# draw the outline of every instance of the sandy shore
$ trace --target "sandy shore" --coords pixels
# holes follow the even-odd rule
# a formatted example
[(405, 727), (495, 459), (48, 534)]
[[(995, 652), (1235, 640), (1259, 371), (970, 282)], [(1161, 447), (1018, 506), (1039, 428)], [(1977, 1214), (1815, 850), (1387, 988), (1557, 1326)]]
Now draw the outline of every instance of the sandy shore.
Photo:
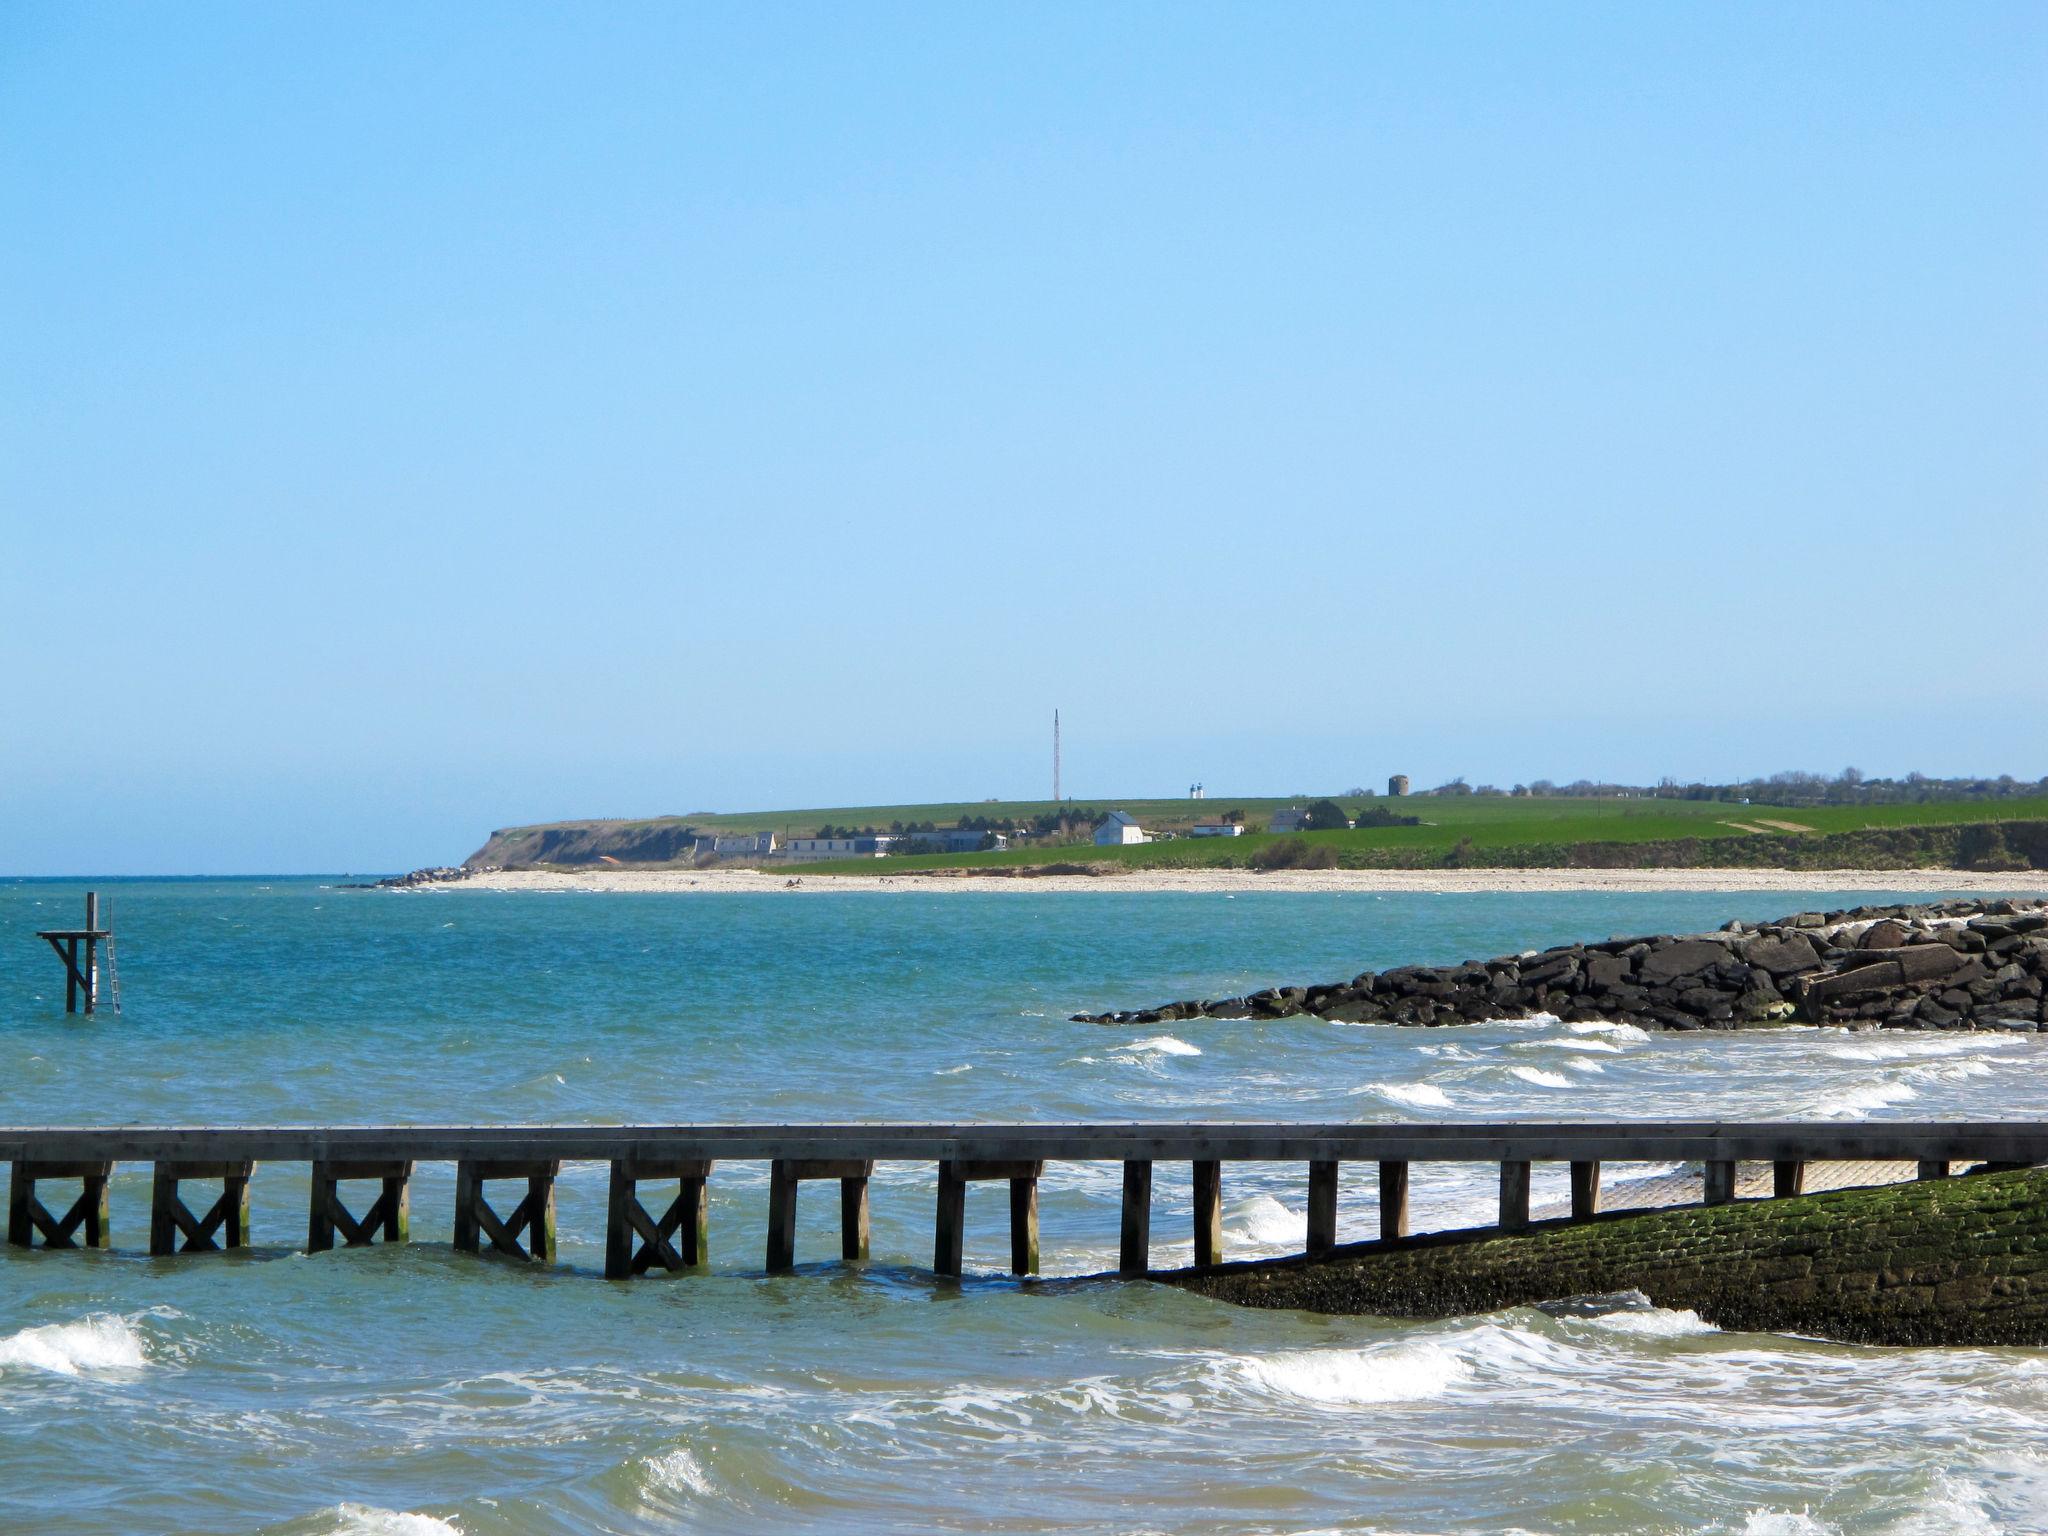
[(2040, 874), (1984, 874), (1942, 870), (1820, 871), (1745, 869), (1279, 871), (1268, 873), (1220, 869), (1193, 871), (1144, 871), (1100, 877), (1056, 876), (803, 875), (800, 870), (768, 873), (730, 870), (612, 870), (581, 872), (501, 872), (479, 875), (458, 884), (421, 887), (431, 891), (469, 890), (713, 894), (752, 892), (777, 894), (962, 892), (989, 893), (1100, 892), (1122, 893), (1357, 892), (1365, 893), (1751, 891), (2048, 894), (2048, 878)]

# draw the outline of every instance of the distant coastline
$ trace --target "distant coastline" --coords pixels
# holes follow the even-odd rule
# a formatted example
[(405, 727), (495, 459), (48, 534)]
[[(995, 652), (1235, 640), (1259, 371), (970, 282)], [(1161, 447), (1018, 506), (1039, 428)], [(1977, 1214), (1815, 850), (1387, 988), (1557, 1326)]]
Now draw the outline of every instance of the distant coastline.
[(1470, 893), (1831, 891), (1854, 892), (2048, 894), (2048, 874), (2039, 871), (1985, 872), (1933, 869), (1808, 869), (1737, 868), (1557, 869), (1515, 868), (1402, 870), (1347, 870), (1139, 869), (1111, 874), (1022, 876), (979, 873), (815, 874), (800, 869), (765, 872), (729, 869), (500, 870), (475, 873), (459, 881), (420, 886), (429, 891), (607, 892), (714, 895), (744, 893), (811, 895), (823, 893), (1022, 893), (1073, 892), (1237, 894), (1251, 892)]

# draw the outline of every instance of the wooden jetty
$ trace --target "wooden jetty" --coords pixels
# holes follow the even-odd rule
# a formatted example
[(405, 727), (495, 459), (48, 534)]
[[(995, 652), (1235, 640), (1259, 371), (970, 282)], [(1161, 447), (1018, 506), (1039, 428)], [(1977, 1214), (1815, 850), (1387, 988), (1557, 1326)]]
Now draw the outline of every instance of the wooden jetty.
[[(798, 1187), (807, 1180), (839, 1183), (843, 1259), (858, 1262), (869, 1255), (869, 1182), (878, 1161), (936, 1165), (933, 1271), (945, 1277), (962, 1274), (966, 1189), (974, 1181), (1008, 1184), (1012, 1272), (1032, 1275), (1039, 1265), (1037, 1184), (1048, 1162), (1120, 1162), (1123, 1176), (1119, 1273), (1137, 1277), (1150, 1271), (1152, 1171), (1158, 1162), (1191, 1164), (1195, 1263), (1221, 1263), (1225, 1163), (1306, 1164), (1305, 1252), (1333, 1251), (1343, 1165), (1364, 1165), (1377, 1173), (1380, 1240), (1407, 1239), (1409, 1173), (1415, 1163), (1494, 1163), (1499, 1169), (1498, 1225), (1481, 1233), (1529, 1229), (1532, 1166), (1569, 1164), (1572, 1222), (1599, 1218), (1603, 1162), (1700, 1163), (1704, 1204), (1735, 1200), (1738, 1162), (1771, 1164), (1773, 1197), (1800, 1195), (1809, 1162), (1914, 1162), (1921, 1178), (1945, 1177), (1955, 1163), (2001, 1169), (2048, 1162), (2048, 1122), (1663, 1122), (1565, 1121), (1437, 1124), (1265, 1123), (956, 1124), (934, 1123), (586, 1126), (236, 1126), (0, 1127), (0, 1158), (12, 1163), (7, 1241), (17, 1246), (110, 1246), (108, 1181), (117, 1162), (150, 1162), (154, 1170), (149, 1252), (163, 1256), (250, 1244), (250, 1184), (262, 1164), (310, 1164), (309, 1251), (409, 1239), (409, 1183), (419, 1162), (455, 1164), (454, 1248), (546, 1263), (556, 1257), (555, 1183), (565, 1162), (609, 1164), (605, 1273), (612, 1278), (694, 1269), (708, 1260), (708, 1186), (718, 1162), (767, 1161), (771, 1167), (765, 1269), (793, 1268)], [(41, 1201), (39, 1186), (76, 1181), (80, 1192), (60, 1218)], [(187, 1184), (220, 1187), (200, 1216), (184, 1201)], [(643, 1184), (675, 1190), (657, 1217), (640, 1199)], [(343, 1186), (373, 1186), (367, 1206)]]

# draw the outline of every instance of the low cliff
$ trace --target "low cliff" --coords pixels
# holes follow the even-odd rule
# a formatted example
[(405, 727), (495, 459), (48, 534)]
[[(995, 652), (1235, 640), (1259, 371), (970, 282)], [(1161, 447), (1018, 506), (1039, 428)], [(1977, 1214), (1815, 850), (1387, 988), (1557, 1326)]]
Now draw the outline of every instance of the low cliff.
[(661, 865), (688, 861), (699, 830), (680, 817), (633, 821), (582, 821), (494, 830), (484, 845), (463, 862), (467, 868), (529, 869), (540, 866)]
[(2030, 1169), (1783, 1199), (1628, 1214), (1486, 1238), (1424, 1237), (1345, 1250), (1323, 1259), (1292, 1259), (1181, 1272), (1160, 1278), (1192, 1292), (1247, 1306), (1404, 1317), (1442, 1317), (1636, 1289), (1660, 1307), (1691, 1310), (1724, 1329), (1802, 1333), (1873, 1345), (2048, 1345), (2048, 1171)]
[(1307, 1014), (1342, 1022), (1438, 1025), (1552, 1014), (1568, 1021), (1606, 1020), (1675, 1029), (1726, 1028), (1779, 1023), (1878, 1024), (1894, 1028), (1990, 1028), (2036, 1031), (2048, 1021), (2048, 902), (1961, 900), (1909, 906), (1878, 906), (1796, 915), (1761, 925), (1733, 923), (1714, 933), (1617, 938), (1441, 967), (1407, 966), (1323, 984), (1274, 988), (1235, 998), (1168, 1003), (1154, 1008), (1075, 1015), (1075, 1022), (1147, 1025), (1195, 1017), (1278, 1018)]

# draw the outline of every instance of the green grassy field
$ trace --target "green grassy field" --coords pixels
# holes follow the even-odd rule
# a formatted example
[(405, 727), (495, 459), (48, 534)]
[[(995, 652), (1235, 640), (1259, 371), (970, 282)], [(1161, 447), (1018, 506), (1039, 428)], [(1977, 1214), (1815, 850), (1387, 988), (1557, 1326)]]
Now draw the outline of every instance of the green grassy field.
[[(2048, 799), (1796, 808), (1655, 799), (1464, 797), (1338, 798), (1350, 814), (1375, 806), (1422, 818), (1422, 825), (1306, 834), (1305, 842), (1330, 845), (1342, 863), (1367, 864), (1388, 858), (1423, 861), (1449, 854), (1465, 839), (1478, 854), (1605, 843), (1650, 843), (1694, 839), (1813, 834), (1993, 821), (2048, 819)], [(868, 873), (938, 868), (993, 868), (1067, 862), (1154, 868), (1242, 866), (1256, 850), (1274, 840), (1262, 830), (1271, 811), (1303, 800), (1214, 798), (1104, 802), (1101, 807), (1126, 809), (1149, 829), (1171, 829), (1240, 808), (1255, 831), (1235, 839), (1178, 839), (1131, 847), (1033, 846), (980, 854), (911, 856), (799, 865), (805, 874)], [(942, 825), (972, 815), (1026, 819), (1053, 808), (1051, 802), (990, 802), (953, 805), (884, 807), (688, 818), (699, 825), (784, 831), (800, 836), (822, 823), (885, 827), (892, 821), (933, 821)]]

